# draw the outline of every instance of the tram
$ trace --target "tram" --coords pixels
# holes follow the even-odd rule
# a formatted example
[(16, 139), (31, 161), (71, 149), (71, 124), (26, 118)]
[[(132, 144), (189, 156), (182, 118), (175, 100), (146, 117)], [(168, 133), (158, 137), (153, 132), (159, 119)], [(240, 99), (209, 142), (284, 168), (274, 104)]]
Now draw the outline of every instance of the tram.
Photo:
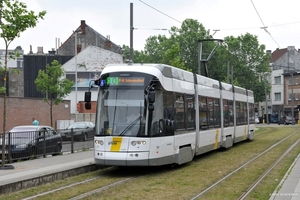
[[(94, 159), (96, 164), (108, 166), (158, 166), (172, 164), (180, 165), (192, 161), (195, 156), (220, 148), (229, 148), (236, 143), (254, 138), (255, 126), (254, 96), (252, 91), (196, 74), (164, 64), (109, 64), (104, 69), (98, 79), (93, 84), (98, 86), (98, 92), (96, 114), (94, 144)], [(87, 91), (85, 95), (86, 109), (91, 109), (91, 92)]]

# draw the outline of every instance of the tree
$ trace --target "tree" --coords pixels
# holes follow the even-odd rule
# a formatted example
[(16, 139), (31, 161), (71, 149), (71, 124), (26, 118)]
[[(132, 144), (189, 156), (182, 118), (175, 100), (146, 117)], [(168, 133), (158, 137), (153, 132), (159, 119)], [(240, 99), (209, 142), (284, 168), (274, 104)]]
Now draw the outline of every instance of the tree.
[[(225, 82), (233, 83), (235, 85), (243, 87), (247, 89), (253, 90), (254, 94), (255, 102), (263, 101), (265, 97), (265, 93), (270, 91), (270, 84), (265, 79), (265, 74), (270, 72), (269, 63), (270, 59), (270, 55), (265, 52), (265, 46), (258, 43), (257, 36), (246, 33), (247, 34), (236, 37), (230, 36), (224, 38), (224, 41), (207, 63), (208, 75), (211, 78)], [(146, 40), (144, 51), (141, 51), (138, 55), (135, 51), (134, 57), (141, 58), (142, 56), (144, 62), (169, 64), (170, 65), (196, 73), (198, 73), (198, 50), (199, 40), (213, 39), (213, 37), (208, 29), (207, 31), (204, 26), (196, 20), (192, 19), (186, 19), (182, 24), (180, 28), (175, 27), (171, 27), (170, 34), (170, 39), (163, 35), (151, 36)], [(211, 41), (202, 42), (202, 59), (207, 59), (216, 45), (216, 43)], [(201, 64), (201, 74), (204, 74), (204, 69)], [(232, 73), (228, 73), (228, 69), (234, 68)]]
[(227, 59), (233, 67), (234, 80), (236, 80), (240, 86), (254, 91), (255, 102), (264, 101), (265, 99), (265, 88), (268, 94), (271, 88), (269, 83), (266, 80), (266, 75), (272, 71), (269, 66), (270, 58), (270, 54), (266, 53), (265, 49), (265, 45), (260, 45), (256, 36), (247, 33), (244, 35), (238, 36), (237, 38), (230, 36), (225, 38), (226, 48), (229, 53), (227, 55)]
[[(3, 86), (0, 87), (0, 90), (4, 96), (3, 117), (3, 123), (2, 146), (2, 152), (5, 152), (5, 143), (6, 121), (6, 101), (7, 97), (6, 86), (6, 82), (8, 71), (7, 63), (8, 61), (8, 48), (11, 42), (15, 40), (18, 37), (20, 37), (20, 34), (26, 30), (26, 29), (35, 27), (39, 19), (43, 19), (43, 18), (46, 13), (46, 11), (39, 12), (37, 15), (32, 11), (28, 11), (26, 4), (22, 3), (17, 0), (0, 0), (0, 38), (3, 38), (5, 45), (5, 49), (4, 66), (0, 67), (3, 74)], [(2, 161), (6, 160), (5, 159), (5, 154), (2, 154)], [(4, 162), (2, 162), (2, 167), (4, 167)]]
[(41, 92), (44, 96), (43, 100), (49, 104), (50, 108), (50, 121), (52, 127), (52, 110), (54, 105), (58, 105), (59, 103), (63, 102), (65, 97), (71, 92), (71, 89), (74, 84), (74, 82), (66, 78), (62, 78), (66, 75), (63, 69), (57, 60), (54, 60), (51, 64), (46, 66), (46, 70), (39, 70), (38, 75), (35, 81), (36, 86), (37, 90)]
[[(209, 32), (210, 31), (206, 30), (204, 26), (196, 20), (192, 19), (188, 19), (184, 20), (180, 28), (175, 27), (171, 27), (171, 31), (170, 32), (171, 36), (170, 39), (174, 44), (174, 42), (178, 42), (180, 48), (179, 53), (180, 59), (181, 57), (181, 62), (184, 63), (185, 67), (184, 68), (194, 73), (198, 73), (198, 44), (199, 44), (198, 40), (201, 39), (211, 39), (212, 37)], [(208, 43), (203, 43), (203, 49), (212, 49), (210, 48), (212, 44), (213, 43), (206, 42)]]

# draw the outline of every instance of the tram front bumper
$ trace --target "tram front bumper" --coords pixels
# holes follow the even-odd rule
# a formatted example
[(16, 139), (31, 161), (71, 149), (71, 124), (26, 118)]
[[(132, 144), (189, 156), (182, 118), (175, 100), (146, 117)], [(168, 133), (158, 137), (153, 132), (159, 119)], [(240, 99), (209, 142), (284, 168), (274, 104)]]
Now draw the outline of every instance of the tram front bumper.
[(95, 160), (95, 164), (109, 166), (149, 166), (149, 152), (111, 152), (95, 151), (94, 160)]

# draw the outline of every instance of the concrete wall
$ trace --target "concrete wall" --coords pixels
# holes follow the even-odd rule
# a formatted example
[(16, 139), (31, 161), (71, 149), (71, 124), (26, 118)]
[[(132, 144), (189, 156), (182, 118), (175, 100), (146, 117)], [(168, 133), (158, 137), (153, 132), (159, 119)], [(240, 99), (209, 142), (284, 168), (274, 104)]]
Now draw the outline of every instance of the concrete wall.
[[(47, 125), (51, 126), (50, 117), (50, 106), (45, 102), (41, 99), (26, 98), (12, 97), (8, 97), (6, 101), (6, 132), (10, 129), (15, 126), (22, 125), (32, 125), (32, 118), (34, 117), (43, 125)], [(66, 101), (58, 105), (53, 105), (53, 122), (52, 127), (56, 129), (56, 120), (71, 120), (70, 107), (70, 101)], [(3, 117), (4, 105), (3, 98), (1, 95), (0, 100), (0, 133), (4, 132), (3, 131)]]

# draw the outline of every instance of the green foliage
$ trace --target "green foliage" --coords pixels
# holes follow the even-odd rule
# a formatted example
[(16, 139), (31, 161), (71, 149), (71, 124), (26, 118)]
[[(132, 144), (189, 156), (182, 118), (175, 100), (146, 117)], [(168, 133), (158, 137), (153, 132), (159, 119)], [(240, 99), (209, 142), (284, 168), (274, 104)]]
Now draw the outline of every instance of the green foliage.
[(19, 0), (1, 0), (1, 10), (0, 27), (2, 32), (0, 33), (0, 37), (5, 39), (8, 42), (12, 41), (17, 37), (19, 37), (21, 32), (24, 32), (27, 28), (31, 28), (36, 26), (39, 18), (43, 19), (46, 13), (46, 11), (39, 12), (36, 16), (33, 11), (28, 11), (27, 8), (26, 4), (18, 1)]
[(230, 36), (225, 38), (226, 48), (229, 53), (227, 55), (228, 60), (233, 67), (233, 75), (241, 87), (248, 89), (253, 90), (255, 98), (255, 102), (264, 101), (265, 99), (265, 94), (269, 93), (271, 88), (269, 83), (265, 80), (265, 74), (272, 72), (269, 66), (270, 55), (265, 52), (265, 46), (258, 43), (257, 37), (247, 33), (247, 34), (236, 37)]
[[(270, 55), (265, 52), (265, 46), (258, 43), (257, 37), (248, 33), (237, 37), (229, 36), (224, 38), (224, 41), (210, 59), (206, 62), (208, 71), (208, 77), (233, 84), (254, 91), (255, 102), (265, 101), (265, 94), (270, 92), (270, 84), (265, 79), (265, 74), (270, 73), (271, 69), (269, 67)], [(171, 65), (194, 73), (198, 73), (198, 50), (199, 40), (201, 40), (202, 48), (201, 60), (207, 60), (216, 46), (216, 42), (205, 40), (214, 38), (209, 31), (200, 23), (196, 20), (192, 19), (186, 19), (182, 24), (180, 28), (175, 27), (171, 27), (169, 39), (165, 35), (151, 36), (146, 40), (144, 51), (134, 51), (134, 62), (137, 63), (141, 62), (146, 63), (161, 63)], [(124, 52), (123, 53), (124, 57), (129, 59), (129, 47), (123, 45)], [(201, 62), (200, 73), (204, 75), (204, 66)]]
[[(14, 59), (16, 57), (13, 55), (8, 55), (8, 48), (11, 42), (15, 40), (18, 37), (20, 37), (20, 34), (26, 30), (26, 29), (35, 27), (39, 19), (45, 17), (46, 11), (39, 12), (37, 15), (32, 11), (28, 11), (25, 3), (20, 2), (17, 0), (0, 0), (0, 38), (3, 38), (5, 45), (5, 50), (4, 63), (3, 67), (1, 62), (2, 72), (4, 71), (4, 75), (3, 79), (5, 84), (0, 88), (1, 93), (4, 91), (3, 110), (3, 133), (6, 132), (6, 98), (7, 98), (5, 90), (7, 74), (8, 69), (7, 66), (8, 58)], [(5, 149), (5, 138), (3, 134), (2, 141), (2, 151), (6, 150)], [(2, 154), (2, 160), (4, 160), (4, 154)], [(2, 162), (2, 166), (4, 166), (4, 162)], [(19, 55), (15, 54), (17, 56)]]
[(35, 81), (36, 86), (37, 90), (41, 92), (44, 96), (44, 101), (48, 103), (50, 105), (57, 105), (62, 102), (65, 97), (71, 92), (71, 89), (74, 84), (75, 83), (66, 78), (62, 78), (65, 74), (63, 69), (57, 60), (54, 60), (51, 64), (46, 66), (46, 70), (39, 70), (38, 75)]
[[(193, 72), (194, 73), (198, 73), (198, 44), (199, 44), (198, 40), (209, 39), (213, 38), (212, 37), (202, 24), (197, 21), (198, 20), (191, 19), (188, 19), (184, 20), (180, 28), (175, 27), (171, 27), (171, 31), (170, 32), (171, 36), (170, 39), (172, 43), (177, 42), (178, 42), (179, 46), (180, 47), (178, 57), (179, 55), (181, 62), (185, 64), (184, 65), (183, 69), (188, 69), (188, 70)], [(203, 49), (209, 49), (211, 44), (212, 43), (204, 43), (203, 45)]]
[(0, 94), (5, 94), (6, 92), (6, 88), (4, 87), (0, 87)]
[(65, 73), (60, 63), (56, 60), (54, 60), (51, 64), (46, 66), (46, 70), (39, 70), (38, 75), (35, 81), (36, 86), (37, 90), (41, 92), (42, 93), (44, 97), (44, 101), (48, 103), (50, 107), (50, 113), (51, 127), (52, 125), (52, 111), (53, 105), (57, 105), (62, 102), (63, 102), (65, 97), (71, 92), (71, 89), (74, 84), (74, 82), (66, 78), (63, 78), (65, 74)]

